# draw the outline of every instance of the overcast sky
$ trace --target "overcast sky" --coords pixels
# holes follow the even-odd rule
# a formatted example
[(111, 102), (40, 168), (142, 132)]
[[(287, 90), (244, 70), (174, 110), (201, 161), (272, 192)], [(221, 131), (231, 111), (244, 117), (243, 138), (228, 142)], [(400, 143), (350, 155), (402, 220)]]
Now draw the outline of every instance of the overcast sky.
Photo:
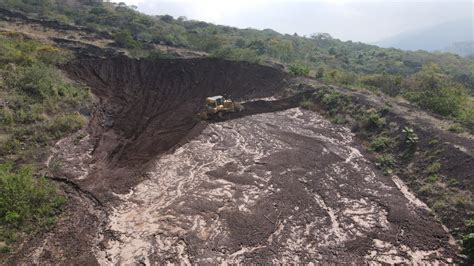
[(255, 0), (124, 0), (115, 2), (124, 2), (130, 5), (136, 5), (139, 11), (152, 15), (159, 15), (168, 14), (175, 17), (182, 16), (192, 19), (242, 28), (249, 27), (259, 29), (270, 28), (282, 33), (308, 35), (312, 33), (323, 32), (329, 33), (334, 37), (344, 40), (350, 40), (366, 42), (375, 42), (405, 31), (409, 31), (438, 24), (440, 23), (468, 18), (472, 22), (474, 14), (474, 5), (472, 0), (467, 1), (463, 0), (459, 1), (442, 0), (432, 1), (420, 0), (416, 1), (402, 0), (383, 1), (379, 0), (365, 0), (361, 1), (349, 0)]

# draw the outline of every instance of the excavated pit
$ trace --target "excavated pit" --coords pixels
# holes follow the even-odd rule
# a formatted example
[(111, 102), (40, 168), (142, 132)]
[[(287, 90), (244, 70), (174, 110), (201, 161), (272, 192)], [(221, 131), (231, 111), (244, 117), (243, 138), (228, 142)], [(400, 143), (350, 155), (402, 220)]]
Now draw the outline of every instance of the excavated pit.
[[(80, 132), (55, 144), (51, 160), (61, 159), (64, 170), (60, 175), (71, 180), (96, 198), (106, 213), (98, 228), (88, 227), (90, 238), (77, 244), (94, 255), (94, 260), (103, 265), (134, 264), (140, 263), (148, 265), (171, 263), (208, 264), (223, 263), (244, 264), (334, 263), (452, 263), (456, 258), (457, 248), (450, 236), (425, 205), (417, 200), (397, 177), (385, 176), (364, 157), (364, 151), (348, 128), (333, 124), (315, 112), (295, 108), (305, 95), (277, 99), (273, 97), (286, 86), (286, 75), (278, 70), (252, 64), (214, 59), (138, 60), (117, 58), (112, 59), (80, 61), (63, 67), (70, 78), (87, 84), (98, 99), (98, 104), (91, 116), (88, 132)], [(206, 96), (226, 94), (237, 100), (245, 101), (246, 110), (214, 123), (202, 122), (196, 115), (201, 109)], [(67, 254), (68, 250), (55, 252), (48, 261), (67, 263), (61, 254)], [(35, 255), (39, 259), (51, 249), (46, 248)], [(66, 243), (75, 243), (76, 236), (66, 237)], [(83, 231), (82, 224), (76, 230)]]
[(213, 59), (144, 60), (137, 60), (121, 57), (112, 59), (83, 60), (65, 66), (64, 69), (70, 78), (87, 84), (99, 100), (99, 106), (91, 120), (90, 129), (94, 144), (92, 155), (94, 166), (89, 176), (94, 178), (86, 178), (80, 182), (100, 195), (102, 189), (106, 188), (119, 193), (125, 192), (140, 180), (137, 175), (151, 159), (196, 135), (205, 127), (205, 123), (201, 122), (196, 115), (202, 108), (205, 98), (214, 95), (228, 95), (236, 100), (240, 100), (271, 96), (284, 85), (285, 74), (277, 69), (248, 63)]

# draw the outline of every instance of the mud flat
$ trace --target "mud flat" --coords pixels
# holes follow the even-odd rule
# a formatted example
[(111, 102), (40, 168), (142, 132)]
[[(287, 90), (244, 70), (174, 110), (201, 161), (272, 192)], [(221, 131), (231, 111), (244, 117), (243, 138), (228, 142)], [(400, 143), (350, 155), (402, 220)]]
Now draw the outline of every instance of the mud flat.
[(449, 263), (457, 250), (449, 242), (450, 236), (423, 205), (407, 193), (406, 189), (378, 171), (363, 157), (348, 128), (334, 125), (314, 112), (294, 108), (284, 111), (255, 115), (208, 125), (201, 134), (174, 151), (163, 155), (155, 161), (145, 180), (134, 187), (130, 193), (120, 196), (120, 201), (110, 214), (108, 228), (119, 237), (108, 241), (96, 255), (100, 264), (161, 263), (167, 262), (212, 263), (251, 263), (330, 262)]

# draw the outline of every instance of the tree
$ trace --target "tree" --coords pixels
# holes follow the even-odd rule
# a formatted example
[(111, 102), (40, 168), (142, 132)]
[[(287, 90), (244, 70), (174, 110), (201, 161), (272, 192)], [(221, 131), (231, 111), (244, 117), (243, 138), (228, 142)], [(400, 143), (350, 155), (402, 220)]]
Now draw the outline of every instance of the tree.
[(299, 64), (293, 64), (289, 66), (289, 70), (293, 75), (300, 76), (307, 76), (309, 73), (309, 69), (307, 66)]
[(316, 80), (317, 79), (319, 79), (323, 78), (324, 74), (324, 69), (323, 67), (319, 67), (315, 75)]
[(171, 23), (174, 19), (173, 16), (169, 15), (165, 14), (167, 15), (164, 15), (159, 19), (167, 23)]
[(134, 40), (130, 31), (126, 30), (122, 30), (116, 33), (115, 33), (113, 37), (115, 41), (115, 43), (118, 47), (127, 48), (136, 48), (140, 46), (138, 42)]
[(261, 40), (254, 40), (256, 41), (252, 41), (248, 46), (248, 48), (250, 48), (256, 51), (258, 55), (262, 55), (266, 53), (267, 52), (267, 48), (265, 44), (266, 43)]
[(246, 43), (244, 39), (240, 38), (236, 40), (234, 44), (235, 47), (240, 48), (244, 48), (246, 45)]
[(442, 115), (455, 117), (459, 115), (468, 98), (468, 94), (466, 88), (460, 84), (451, 80), (443, 73), (437, 64), (432, 63), (424, 65), (420, 71), (405, 81), (404, 86), (404, 93), (405, 97), (419, 105), (421, 107), (433, 111)]
[(286, 61), (284, 62), (289, 62), (293, 57), (294, 47), (292, 42), (286, 39), (272, 38), (269, 42), (268, 47), (268, 51), (269, 55), (279, 60)]

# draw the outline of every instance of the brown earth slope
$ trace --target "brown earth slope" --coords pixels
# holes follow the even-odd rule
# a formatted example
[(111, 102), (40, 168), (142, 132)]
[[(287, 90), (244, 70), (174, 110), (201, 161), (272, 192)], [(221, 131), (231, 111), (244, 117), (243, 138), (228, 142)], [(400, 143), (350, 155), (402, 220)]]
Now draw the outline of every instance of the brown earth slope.
[[(122, 58), (81, 60), (63, 67), (70, 78), (88, 85), (98, 100), (87, 130), (61, 140), (54, 148), (51, 160), (59, 160), (63, 167), (55, 176), (76, 184), (79, 195), (71, 197), (70, 207), (77, 201), (79, 207), (67, 209), (54, 230), (22, 246), (19, 252), (10, 259), (12, 263), (90, 264), (177, 263), (266, 263), (353, 262), (448, 263), (457, 259), (457, 249), (450, 236), (423, 203), (419, 202), (398, 179), (385, 176), (366, 159), (363, 151), (348, 128), (334, 125), (316, 113), (293, 108), (302, 100), (301, 96), (269, 102), (255, 99), (274, 96), (286, 87), (287, 75), (277, 69), (246, 63), (214, 59), (136, 60)], [(238, 100), (249, 100), (245, 113), (230, 115), (231, 120), (210, 123), (200, 121), (196, 115), (201, 109), (206, 96), (227, 94)]]
[(98, 193), (105, 188), (117, 192), (125, 192), (137, 182), (131, 176), (151, 159), (157, 155), (170, 149), (186, 138), (199, 133), (202, 124), (196, 114), (201, 111), (205, 97), (226, 94), (238, 100), (247, 98), (271, 96), (283, 86), (285, 74), (272, 68), (241, 62), (236, 62), (214, 59), (151, 60), (132, 60), (125, 57), (106, 60), (85, 60), (65, 66), (65, 70), (72, 79), (82, 81), (92, 88), (93, 93), (99, 98), (101, 110), (97, 111), (91, 122), (92, 135), (96, 141), (93, 152), (96, 170), (90, 173), (91, 178), (84, 181), (87, 187), (96, 189)]

